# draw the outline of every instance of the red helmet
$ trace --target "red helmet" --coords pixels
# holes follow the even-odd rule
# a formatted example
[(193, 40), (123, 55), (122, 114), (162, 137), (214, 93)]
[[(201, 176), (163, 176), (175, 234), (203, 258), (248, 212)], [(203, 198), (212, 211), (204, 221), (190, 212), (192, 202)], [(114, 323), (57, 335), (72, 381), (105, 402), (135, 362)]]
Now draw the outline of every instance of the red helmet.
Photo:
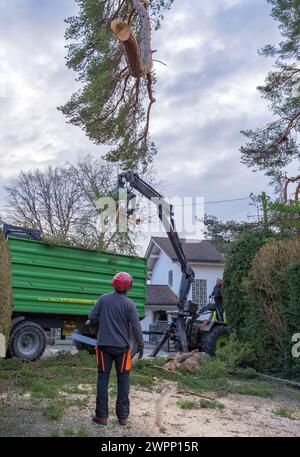
[(124, 272), (120, 272), (113, 278), (112, 285), (118, 293), (119, 292), (127, 292), (131, 289), (133, 281), (133, 277), (128, 273)]

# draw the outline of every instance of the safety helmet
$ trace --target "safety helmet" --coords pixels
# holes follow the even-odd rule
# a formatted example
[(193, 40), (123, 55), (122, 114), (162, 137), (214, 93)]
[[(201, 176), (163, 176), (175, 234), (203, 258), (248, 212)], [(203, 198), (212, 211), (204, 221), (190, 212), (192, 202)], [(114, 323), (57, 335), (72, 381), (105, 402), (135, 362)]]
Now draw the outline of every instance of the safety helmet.
[(121, 272), (117, 274), (116, 274), (113, 279), (112, 281), (112, 285), (118, 293), (119, 292), (127, 292), (131, 289), (133, 281), (133, 278), (129, 273), (125, 272)]

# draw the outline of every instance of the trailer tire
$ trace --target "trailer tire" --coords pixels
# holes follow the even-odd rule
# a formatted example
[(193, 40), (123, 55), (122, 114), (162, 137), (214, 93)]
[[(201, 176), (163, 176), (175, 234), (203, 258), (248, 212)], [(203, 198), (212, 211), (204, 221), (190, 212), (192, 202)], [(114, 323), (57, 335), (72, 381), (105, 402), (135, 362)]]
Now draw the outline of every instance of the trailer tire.
[(23, 321), (14, 328), (11, 337), (10, 350), (12, 355), (23, 360), (29, 361), (33, 361), (39, 359), (44, 352), (46, 345), (46, 339), (45, 334), (43, 330), (38, 324), (28, 321)]
[[(202, 351), (212, 356), (214, 356), (217, 350), (222, 347), (229, 343), (229, 331), (228, 326), (224, 325), (214, 325), (209, 332), (202, 335)], [(219, 340), (219, 345), (218, 343)]]
[(6, 352), (6, 357), (4, 358), (8, 359), (10, 359), (14, 356), (13, 355), (11, 351), (10, 347), (9, 346)]

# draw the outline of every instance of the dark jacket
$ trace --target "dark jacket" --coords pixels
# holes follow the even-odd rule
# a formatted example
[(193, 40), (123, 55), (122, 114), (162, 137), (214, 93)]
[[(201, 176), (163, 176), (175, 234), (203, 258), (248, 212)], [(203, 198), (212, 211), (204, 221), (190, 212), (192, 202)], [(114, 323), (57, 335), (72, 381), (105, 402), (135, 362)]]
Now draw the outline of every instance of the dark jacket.
[(100, 346), (121, 347), (122, 348), (130, 346), (131, 338), (131, 330), (138, 346), (143, 344), (143, 336), (140, 321), (134, 303), (124, 294), (116, 292), (105, 294), (100, 297), (89, 314), (89, 318), (91, 321), (97, 319), (99, 323), (97, 340), (97, 344)]
[(223, 301), (221, 289), (222, 286), (220, 285), (221, 286), (216, 285), (213, 290), (212, 295), (214, 298), (216, 304), (221, 306), (223, 305)]

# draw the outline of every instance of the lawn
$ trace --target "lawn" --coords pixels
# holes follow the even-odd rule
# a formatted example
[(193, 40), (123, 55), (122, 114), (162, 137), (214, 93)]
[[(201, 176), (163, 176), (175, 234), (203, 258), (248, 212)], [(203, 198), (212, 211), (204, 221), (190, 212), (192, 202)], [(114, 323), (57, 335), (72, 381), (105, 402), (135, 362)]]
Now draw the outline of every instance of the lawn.
[[(1, 360), (0, 365), (0, 436), (103, 436), (111, 434), (115, 436), (145, 436), (150, 433), (140, 416), (135, 426), (128, 426), (124, 432), (113, 418), (109, 427), (102, 431), (91, 423), (95, 400), (97, 376), (96, 358), (83, 350), (75, 355), (65, 354), (31, 363), (13, 359)], [(154, 404), (160, 405), (160, 398), (164, 402), (168, 395), (172, 394), (172, 415), (178, 415), (180, 422), (183, 414), (196, 414), (206, 415), (209, 422), (211, 414), (220, 415), (229, 414), (231, 397), (234, 403), (243, 401), (237, 399), (245, 397), (245, 403), (256, 404), (254, 398), (260, 398), (267, 402), (272, 402), (282, 391), (276, 386), (256, 378), (255, 371), (251, 369), (233, 369), (220, 357), (204, 359), (196, 373), (190, 373), (181, 368), (171, 374), (162, 369), (166, 361), (164, 358), (144, 359), (133, 364), (131, 377), (134, 416), (145, 415), (146, 419), (152, 415), (155, 423)], [(285, 393), (289, 404), (270, 403), (270, 417), (297, 423), (297, 406), (300, 399), (300, 391), (291, 389)], [(113, 368), (109, 388), (111, 400), (110, 405), (111, 416), (114, 417), (114, 404), (116, 393), (116, 375)], [(161, 425), (157, 433), (169, 428)], [(293, 409), (289, 408), (292, 401)]]

